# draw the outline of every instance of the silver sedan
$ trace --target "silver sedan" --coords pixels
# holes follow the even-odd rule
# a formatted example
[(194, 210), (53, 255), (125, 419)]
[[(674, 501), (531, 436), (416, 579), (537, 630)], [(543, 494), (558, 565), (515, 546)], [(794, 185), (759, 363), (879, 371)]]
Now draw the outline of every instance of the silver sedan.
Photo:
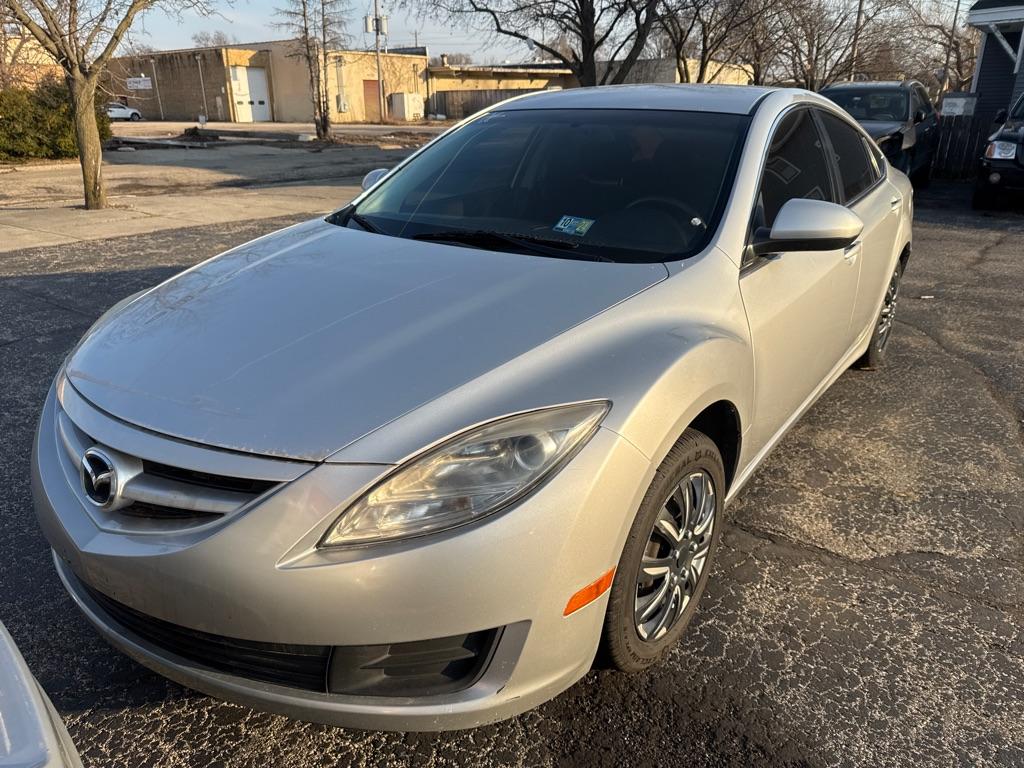
[(851, 365), (872, 368), (883, 363), (911, 241), (912, 191), (864, 132), (830, 101), (802, 90), (702, 86), (613, 87), (540, 93), (502, 103), (458, 125), (393, 170), (372, 174), (362, 195), (339, 211), (244, 244), (116, 305), (83, 338), (58, 372), (41, 417), (33, 463), (35, 507), (63, 583), (87, 617), (112, 644), (166, 676), (211, 694), (304, 719), (364, 728), (423, 730), (469, 727), (518, 714), (555, 696), (589, 671), (596, 656), (624, 671), (642, 670), (668, 654), (696, 611), (723, 528), (723, 510), (793, 423)]

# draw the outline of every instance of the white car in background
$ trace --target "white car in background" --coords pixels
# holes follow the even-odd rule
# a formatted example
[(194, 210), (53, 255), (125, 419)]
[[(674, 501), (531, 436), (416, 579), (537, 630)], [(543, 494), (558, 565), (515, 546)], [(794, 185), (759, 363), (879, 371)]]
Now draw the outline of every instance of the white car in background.
[(112, 120), (123, 120), (138, 121), (142, 119), (140, 111), (117, 102), (112, 102), (107, 104), (106, 109), (108, 117)]

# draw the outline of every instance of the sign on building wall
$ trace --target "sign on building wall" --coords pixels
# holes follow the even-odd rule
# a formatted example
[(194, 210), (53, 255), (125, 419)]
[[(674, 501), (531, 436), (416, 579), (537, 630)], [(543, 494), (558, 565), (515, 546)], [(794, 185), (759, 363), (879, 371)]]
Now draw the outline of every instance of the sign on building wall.
[(149, 77), (129, 77), (126, 81), (127, 90), (152, 90), (152, 79)]

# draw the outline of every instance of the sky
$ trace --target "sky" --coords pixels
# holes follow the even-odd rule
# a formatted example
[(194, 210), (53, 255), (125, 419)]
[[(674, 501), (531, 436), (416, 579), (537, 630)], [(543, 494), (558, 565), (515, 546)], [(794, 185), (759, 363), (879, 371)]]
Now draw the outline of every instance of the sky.
[[(201, 30), (224, 31), (242, 43), (279, 39), (288, 35), (274, 26), (274, 8), (282, 6), (283, 0), (236, 0), (230, 4), (214, 2), (219, 15), (208, 18), (187, 11), (178, 19), (158, 10), (151, 11), (133, 31), (133, 40), (163, 50), (192, 47), (191, 35)], [(520, 62), (529, 59), (529, 52), (523, 43), (512, 40), (495, 42), (479, 31), (456, 29), (435, 21), (423, 21), (404, 11), (390, 9), (387, 2), (382, 2), (382, 14), (389, 17), (389, 44), (394, 47), (414, 45), (418, 34), (419, 45), (426, 45), (432, 56), (442, 53), (466, 53), (472, 55), (474, 63)], [(373, 46), (373, 35), (363, 33), (363, 15), (372, 14), (373, 0), (352, 0), (347, 31), (353, 48), (368, 48)]]

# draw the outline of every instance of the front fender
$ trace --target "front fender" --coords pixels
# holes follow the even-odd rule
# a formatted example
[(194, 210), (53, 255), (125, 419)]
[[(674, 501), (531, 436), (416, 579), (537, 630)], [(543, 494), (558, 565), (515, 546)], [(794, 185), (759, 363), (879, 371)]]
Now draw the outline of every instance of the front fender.
[(626, 438), (656, 467), (688, 425), (706, 406), (723, 399), (733, 404), (744, 427), (749, 421), (753, 387), (753, 366), (746, 319), (738, 288), (738, 269), (722, 251), (713, 248), (701, 256), (671, 267), (672, 274), (665, 280), (497, 368), (370, 433), (331, 456), (330, 462), (372, 462), (397, 463), (461, 430), (509, 414), (547, 406), (593, 399), (609, 399), (613, 404), (602, 426)]

